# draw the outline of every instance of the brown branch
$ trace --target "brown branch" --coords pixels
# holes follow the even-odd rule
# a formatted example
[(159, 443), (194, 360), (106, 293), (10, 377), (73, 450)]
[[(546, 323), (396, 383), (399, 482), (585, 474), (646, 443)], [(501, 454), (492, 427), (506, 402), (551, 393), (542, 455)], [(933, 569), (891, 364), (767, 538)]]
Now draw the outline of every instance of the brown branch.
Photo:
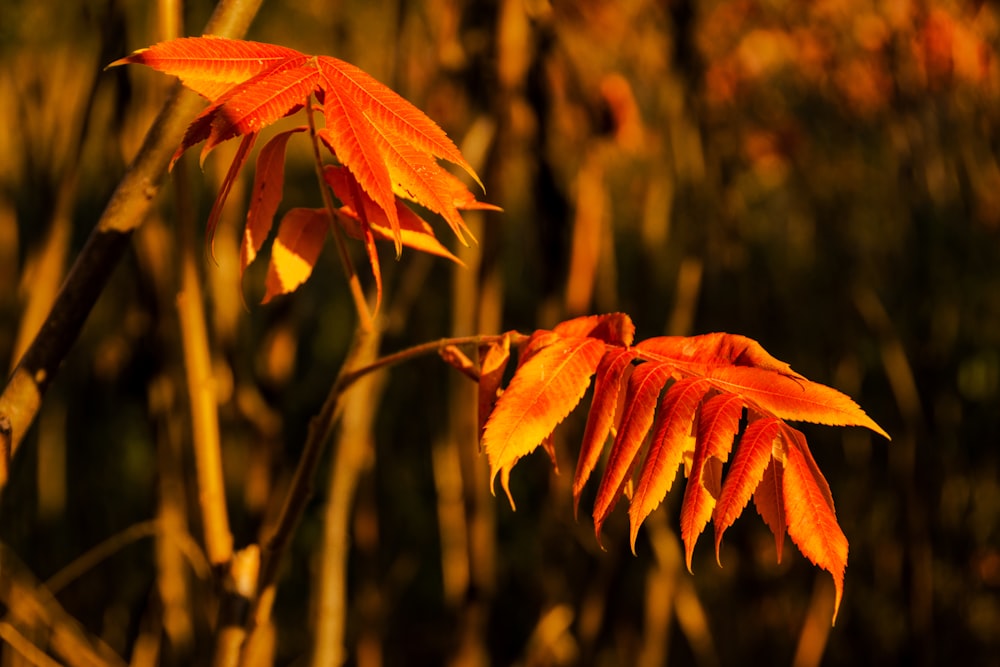
[[(202, 106), (200, 97), (177, 86), (149, 130), (142, 147), (115, 191), (63, 284), (47, 318), (15, 369), (0, 398), (0, 419), (8, 419), (11, 428), (10, 455), (14, 455), (40, 408), (42, 397), (79, 334), (89, 314), (127, 247), (133, 231), (138, 228), (150, 210), (164, 179), (170, 159), (183, 136), (186, 126)], [(263, 0), (221, 0), (203, 32), (228, 37), (241, 37), (246, 30)], [(0, 489), (4, 484), (5, 463), (0, 462)]]

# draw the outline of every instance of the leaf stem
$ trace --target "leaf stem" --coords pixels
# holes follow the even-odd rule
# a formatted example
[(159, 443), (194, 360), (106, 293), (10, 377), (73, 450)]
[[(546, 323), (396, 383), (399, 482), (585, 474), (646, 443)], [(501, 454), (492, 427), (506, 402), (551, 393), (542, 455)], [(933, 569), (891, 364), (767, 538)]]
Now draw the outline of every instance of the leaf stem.
[(499, 342), (506, 336), (510, 336), (512, 344), (518, 345), (529, 337), (515, 330), (501, 334), (489, 335), (474, 335), (458, 337), (444, 338), (416, 345), (379, 358), (370, 364), (344, 374), (340, 379), (343, 389), (372, 372), (384, 368), (390, 367), (412, 359), (434, 353), (438, 353), (448, 346), (465, 346), (470, 345), (481, 346)]
[(342, 231), (336, 223), (337, 213), (330, 191), (323, 174), (323, 166), (311, 102), (311, 98), (307, 98), (305, 105), (311, 143), (313, 148), (314, 166), (318, 184), (329, 219), (329, 223), (337, 248), (340, 259), (359, 318), (359, 326), (365, 331), (373, 331), (373, 319), (363, 292), (358, 274), (350, 257)]

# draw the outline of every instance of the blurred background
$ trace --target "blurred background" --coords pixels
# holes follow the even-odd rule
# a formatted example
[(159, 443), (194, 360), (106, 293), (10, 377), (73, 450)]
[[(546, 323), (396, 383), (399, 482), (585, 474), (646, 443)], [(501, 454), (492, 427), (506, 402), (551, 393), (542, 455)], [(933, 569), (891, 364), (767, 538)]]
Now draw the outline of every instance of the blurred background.
[[(728, 533), (717, 566), (708, 534), (694, 553), (693, 577), (684, 568), (676, 535), (680, 482), (641, 532), (633, 557), (623, 508), (607, 522), (600, 550), (589, 517), (594, 481), (574, 519), (570, 484), (585, 415), (579, 409), (556, 433), (559, 475), (542, 452), (522, 460), (511, 476), (517, 511), (491, 492), (476, 440), (475, 385), (433, 357), (414, 361), (384, 374), (355, 407), (362, 435), (350, 443), (346, 645), (350, 664), (562, 665), (899, 664), (1000, 664), (1000, 61), (1000, 14), (991, 2), (953, 0), (494, 0), (266, 0), (247, 37), (346, 59), (392, 87), (434, 118), (459, 144), (504, 212), (467, 215), (480, 243), (459, 252), (467, 268), (405, 250), (398, 263), (386, 246), (383, 353), (444, 336), (546, 328), (573, 315), (622, 310), (638, 324), (638, 337), (723, 331), (750, 336), (802, 374), (850, 394), (893, 438), (891, 444), (861, 429), (801, 426), (830, 484), (850, 550), (843, 604), (831, 629), (833, 584), (787, 542), (779, 565), (771, 532), (750, 508)], [(136, 236), (46, 398), (41, 414), (15, 460), (0, 501), (1, 665), (32, 664), (8, 642), (18, 635), (43, 648), (69, 620), (38, 615), (33, 631), (11, 622), (14, 582), (51, 592), (59, 607), (110, 654), (133, 664), (211, 664), (218, 591), (205, 553), (176, 301), (182, 201), (190, 197), (207, 313), (229, 523), (236, 550), (257, 542), (281, 501), (307, 431), (343, 360), (356, 320), (335, 252), (327, 247), (312, 278), (295, 293), (262, 307), (263, 261), (239, 284), (237, 252), (252, 168), (237, 182), (216, 238), (214, 263), (201, 247), (201, 228), (235, 145), (210, 156), (201, 173), (191, 159)], [(199, 34), (213, 7), (204, 0), (177, 6), (128, 0), (3, 0), (0, 16), (0, 361), (13, 368), (173, 83), (141, 66), (103, 71), (107, 63), (175, 32)], [(286, 562), (273, 613), (273, 663), (306, 665), (310, 649), (332, 454), (321, 465), (317, 487)], [(306, 141), (291, 141), (283, 207), (320, 205)]]

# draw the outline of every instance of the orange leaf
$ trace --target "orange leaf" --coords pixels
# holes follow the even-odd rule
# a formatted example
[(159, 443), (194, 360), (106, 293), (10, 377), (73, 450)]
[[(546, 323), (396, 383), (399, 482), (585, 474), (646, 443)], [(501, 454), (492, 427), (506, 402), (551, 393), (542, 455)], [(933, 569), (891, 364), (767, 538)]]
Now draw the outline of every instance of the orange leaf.
[(290, 48), (264, 43), (231, 39), (207, 35), (202, 37), (182, 38), (156, 44), (150, 47), (138, 50), (131, 55), (111, 63), (108, 67), (129, 64), (143, 64), (161, 72), (178, 77), (186, 86), (213, 101), (237, 84), (241, 83), (284, 64), (302, 54)]
[(324, 210), (295, 208), (288, 211), (280, 222), (277, 237), (273, 245), (271, 258), (265, 282), (266, 292), (261, 303), (267, 303), (276, 296), (292, 292), (308, 279), (319, 256), (328, 231), (328, 216)]
[(270, 232), (283, 192), (285, 150), (288, 140), (292, 134), (304, 131), (307, 127), (298, 127), (276, 135), (264, 145), (258, 155), (255, 176), (241, 246), (240, 272), (242, 276), (249, 264), (253, 262)]
[(319, 73), (304, 55), (289, 63), (294, 66), (275, 68), (234, 86), (207, 108), (190, 124), (174, 159), (188, 148), (205, 141), (200, 157), (202, 164), (210, 152), (219, 144), (233, 137), (258, 132), (302, 107), (319, 84)]
[(703, 375), (711, 368), (720, 367), (743, 366), (768, 370), (795, 378), (802, 378), (789, 365), (771, 356), (755, 341), (747, 337), (725, 333), (711, 333), (702, 335), (687, 337), (676, 336), (651, 338), (641, 342), (636, 347), (642, 351), (643, 357), (656, 361), (669, 361), (682, 373)]
[[(111, 64), (139, 63), (179, 77), (185, 84), (211, 100), (211, 104), (189, 125), (174, 159), (189, 148), (203, 141), (201, 161), (220, 143), (233, 137), (254, 135), (281, 118), (300, 110), (314, 96), (322, 105), (326, 124), (317, 135), (354, 176), (358, 185), (381, 212), (378, 218), (385, 219), (398, 256), (404, 243), (396, 196), (402, 195), (441, 215), (464, 243), (469, 232), (458, 209), (500, 209), (479, 202), (457, 178), (442, 169), (436, 158), (455, 163), (482, 185), (474, 171), (445, 132), (417, 108), (355, 66), (332, 57), (306, 55), (292, 49), (261, 43), (211, 37), (177, 39), (136, 52)], [(258, 229), (253, 229), (248, 249), (257, 243)], [(367, 212), (359, 203), (355, 209), (363, 222)], [(243, 257), (244, 268), (259, 248)], [(363, 238), (377, 234), (362, 228)], [(374, 270), (376, 283), (380, 283), (380, 272)], [(374, 250), (370, 245), (365, 249), (372, 258)]]
[[(328, 87), (323, 91), (342, 90), (375, 125), (399, 136), (419, 150), (458, 165), (483, 186), (475, 172), (458, 149), (441, 128), (417, 108), (368, 74), (355, 66), (332, 57), (321, 56), (317, 59)], [(331, 120), (328, 116), (328, 127)]]
[(852, 399), (832, 388), (800, 378), (795, 378), (775, 372), (752, 368), (733, 366), (714, 368), (707, 373), (715, 386), (721, 390), (740, 394), (752, 402), (760, 411), (783, 419), (841, 426), (857, 425), (866, 427), (888, 439), (888, 434), (864, 413)]
[(677, 472), (686, 455), (693, 451), (696, 439), (690, 436), (697, 408), (711, 387), (703, 378), (686, 378), (675, 383), (667, 390), (657, 415), (649, 450), (639, 476), (639, 482), (630, 507), (630, 541), (633, 551), (640, 524), (662, 501), (672, 486)]
[(480, 352), (480, 368), (478, 388), (478, 421), (480, 435), (483, 432), (487, 419), (495, 404), (501, 391), (502, 379), (510, 357), (510, 335), (504, 335), (500, 342), (494, 342)]
[[(761, 484), (765, 470), (771, 460), (774, 442), (782, 423), (778, 418), (761, 418), (753, 421), (747, 426), (734, 455), (713, 514), (715, 533), (717, 562), (719, 559), (719, 551), (723, 534), (743, 511), (754, 492)], [(784, 534), (783, 521), (780, 536)]]
[[(446, 248), (436, 237), (431, 226), (397, 198), (395, 205), (400, 227), (400, 237), (403, 245), (430, 254), (442, 257), (463, 266), (463, 262)], [(394, 237), (382, 210), (362, 191), (361, 197), (369, 226), (375, 239), (392, 241)], [(352, 202), (354, 198), (352, 189), (353, 175), (342, 167), (328, 166), (324, 168), (324, 177), (340, 201)], [(338, 210), (344, 215), (339, 220), (340, 224), (351, 237), (361, 240), (365, 238), (360, 220), (355, 206), (345, 205)]]
[(659, 395), (670, 375), (670, 367), (665, 364), (647, 362), (636, 367), (629, 379), (621, 425), (610, 452), (607, 467), (598, 489), (593, 511), (595, 533), (599, 539), (601, 527), (620, 496), (624, 485), (630, 477), (643, 441), (652, 424)]
[(621, 313), (610, 313), (612, 314), (583, 316), (562, 322), (554, 328), (552, 332), (565, 336), (587, 336), (601, 340), (611, 345), (628, 346), (632, 344), (635, 331), (635, 327), (628, 315)]
[(781, 563), (784, 540), (784, 536), (787, 530), (787, 522), (783, 500), (783, 467), (779, 459), (771, 457), (765, 469), (761, 481), (753, 495), (754, 503), (758, 513), (771, 530), (775, 538), (776, 554), (777, 563)]
[(507, 389), (500, 397), (486, 425), (483, 437), (483, 447), (490, 464), (491, 485), (498, 472), (502, 472), (504, 488), (510, 498), (507, 480), (510, 470), (518, 459), (534, 450), (570, 412), (579, 402), (586, 390), (605, 348), (604, 342), (591, 338), (578, 337), (563, 339), (540, 350), (519, 368)]
[[(884, 431), (847, 396), (829, 387), (810, 382), (748, 338), (720, 333), (691, 337), (658, 337), (631, 346), (634, 328), (627, 315), (613, 314), (575, 318), (532, 334), (522, 346), (517, 369), (507, 391), (503, 393), (487, 423), (484, 442), (494, 478), (499, 471), (505, 490), (514, 463), (544, 440), (551, 457), (551, 431), (579, 401), (596, 369), (597, 378), (574, 482), (574, 501), (596, 465), (617, 415), (621, 418), (596, 495), (592, 517), (599, 541), (601, 527), (620, 496), (630, 497), (630, 538), (633, 549), (640, 524), (662, 502), (684, 462), (688, 479), (681, 510), (681, 531), (689, 570), (695, 542), (710, 518), (715, 519), (717, 559), (723, 533), (744, 510), (752, 494), (756, 508), (774, 535), (777, 555), (781, 560), (785, 532), (812, 562), (833, 574), (839, 607), (847, 556), (847, 540), (837, 523), (830, 489), (810, 454), (804, 435), (784, 422), (791, 419), (838, 425), (861, 425), (884, 435)], [(648, 432), (653, 431), (634, 493), (630, 493), (634, 470)], [(744, 408), (749, 422), (740, 440), (734, 444)], [(732, 461), (723, 480), (723, 467), (735, 445)], [(622, 401), (621, 382), (629, 377)]]
[(598, 461), (612, 427), (621, 392), (622, 382), (636, 354), (628, 348), (619, 348), (606, 353), (597, 368), (593, 397), (580, 451), (573, 484), (574, 506), (574, 515), (577, 514), (579, 499), (583, 489)]
[(835, 621), (842, 597), (844, 572), (846, 568), (848, 553), (848, 542), (837, 521), (828, 484), (816, 465), (801, 433), (787, 426), (783, 431), (785, 447), (785, 461), (783, 479), (783, 498), (788, 524), (788, 534), (804, 555), (817, 566), (828, 571), (832, 575), (836, 591), (833, 619)]
[[(401, 241), (398, 216), (388, 168), (376, 142), (376, 135), (363, 111), (340, 91), (334, 88), (325, 93), (324, 112), (327, 119), (327, 127), (320, 130), (318, 134), (353, 176), (364, 192), (379, 208), (392, 229), (398, 255), (401, 250)], [(352, 197), (343, 202), (348, 205), (355, 203)]]
[(706, 482), (705, 470), (709, 465), (718, 466), (715, 475), (721, 474), (721, 466), (727, 459), (737, 432), (743, 406), (740, 396), (729, 394), (715, 395), (703, 403), (698, 418), (697, 436), (691, 473), (686, 486), (681, 511), (681, 536), (685, 546), (686, 565), (690, 573), (693, 550), (697, 539), (710, 519), (720, 492), (718, 477), (713, 477), (711, 482)]

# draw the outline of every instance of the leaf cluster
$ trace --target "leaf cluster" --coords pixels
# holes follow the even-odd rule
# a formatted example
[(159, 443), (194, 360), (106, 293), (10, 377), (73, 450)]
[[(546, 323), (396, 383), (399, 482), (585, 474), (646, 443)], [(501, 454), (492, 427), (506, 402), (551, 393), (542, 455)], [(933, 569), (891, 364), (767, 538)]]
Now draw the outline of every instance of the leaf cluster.
[(655, 337), (633, 344), (634, 326), (628, 315), (618, 313), (569, 319), (550, 330), (538, 330), (522, 344), (515, 373), (505, 391), (500, 389), (500, 378), (509, 358), (509, 344), (495, 343), (484, 353), (479, 402), (489, 413), (481, 436), (494, 480), (498, 473), (509, 498), (509, 474), (518, 460), (541, 445), (552, 454), (552, 431), (578, 404), (593, 380), (594, 390), (573, 483), (575, 503), (600, 459), (610, 435), (612, 441), (593, 507), (594, 530), (599, 540), (601, 527), (622, 495), (628, 496), (633, 550), (639, 527), (670, 491), (681, 465), (687, 478), (679, 521), (689, 570), (696, 540), (711, 519), (714, 525), (717, 559), (722, 537), (751, 500), (775, 537), (779, 561), (785, 532), (805, 556), (832, 575), (836, 588), (834, 619), (841, 599), (849, 544), (837, 521), (830, 488), (812, 456), (804, 435), (786, 421), (802, 421), (839, 426), (860, 425), (888, 438), (887, 434), (846, 395), (802, 376), (766, 352), (755, 340), (721, 332), (689, 337)]

